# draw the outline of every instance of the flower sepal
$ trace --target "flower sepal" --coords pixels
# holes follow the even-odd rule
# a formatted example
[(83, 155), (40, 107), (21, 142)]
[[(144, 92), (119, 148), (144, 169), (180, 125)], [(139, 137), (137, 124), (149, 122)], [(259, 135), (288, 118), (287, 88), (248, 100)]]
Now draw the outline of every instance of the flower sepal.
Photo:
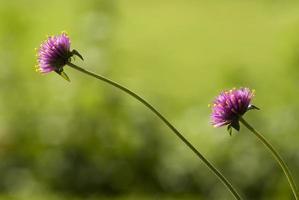
[(240, 127), (239, 120), (234, 120), (227, 126), (227, 130), (229, 133), (231, 137), (232, 133), (232, 130), (233, 128), (237, 131), (241, 130), (240, 129)]
[(58, 74), (67, 81), (70, 82), (70, 80), (68, 76), (63, 70), (61, 67), (59, 70), (55, 70), (56, 73)]
[(252, 110), (260, 110), (260, 108), (254, 105), (250, 104), (247, 109), (247, 111)]
[(75, 55), (79, 57), (80, 59), (84, 61), (84, 60), (83, 56), (76, 50), (74, 48), (71, 52), (71, 57)]

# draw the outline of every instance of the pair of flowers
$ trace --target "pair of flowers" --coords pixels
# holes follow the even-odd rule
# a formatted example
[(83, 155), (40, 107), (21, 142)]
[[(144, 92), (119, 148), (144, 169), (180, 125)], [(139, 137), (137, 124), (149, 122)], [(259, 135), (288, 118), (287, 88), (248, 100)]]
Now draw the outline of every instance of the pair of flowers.
[[(55, 36), (48, 37), (48, 39), (41, 44), (37, 54), (38, 60), (37, 71), (44, 73), (48, 73), (54, 71), (70, 82), (70, 80), (67, 75), (63, 70), (65, 65), (67, 65), (74, 69), (105, 82), (117, 88), (130, 95), (148, 108), (166, 124), (180, 140), (186, 144), (197, 156), (200, 160), (204, 162), (207, 166), (223, 183), (236, 199), (241, 199), (241, 197), (229, 181), (184, 137), (160, 112), (144, 99), (129, 89), (107, 78), (89, 71), (71, 63), (71, 59), (73, 56), (77, 56), (83, 60), (83, 57), (75, 50), (70, 50), (70, 40), (67, 34), (64, 31), (62, 34)], [(240, 122), (252, 132), (267, 148), (270, 151), (281, 167), (288, 181), (296, 200), (298, 200), (299, 198), (295, 182), (286, 164), (278, 153), (270, 143), (243, 118), (243, 115), (248, 111), (252, 109), (258, 109), (257, 107), (251, 104), (251, 102), (254, 96), (254, 91), (247, 88), (242, 88), (238, 89), (234, 89), (222, 92), (219, 96), (216, 97), (212, 105), (211, 123), (215, 127), (227, 126), (228, 131), (231, 134), (233, 128), (238, 131), (240, 130)]]
[[(258, 108), (250, 104), (255, 92), (247, 88), (242, 88), (240, 89), (234, 89), (227, 91), (222, 92), (215, 100), (212, 106), (211, 123), (216, 127), (228, 125), (228, 129), (231, 134), (231, 128), (233, 128), (239, 131), (240, 127), (239, 122), (239, 117), (243, 115), (247, 111), (251, 109)], [(41, 44), (37, 54), (38, 58), (38, 65), (36, 66), (36, 70), (42, 73), (48, 73), (54, 71), (60, 75), (64, 78), (69, 81), (70, 80), (67, 75), (63, 70), (64, 66), (71, 62), (71, 58), (75, 55), (84, 60), (77, 50), (70, 50), (70, 40), (66, 32), (62, 32), (61, 35), (47, 37), (49, 38)]]

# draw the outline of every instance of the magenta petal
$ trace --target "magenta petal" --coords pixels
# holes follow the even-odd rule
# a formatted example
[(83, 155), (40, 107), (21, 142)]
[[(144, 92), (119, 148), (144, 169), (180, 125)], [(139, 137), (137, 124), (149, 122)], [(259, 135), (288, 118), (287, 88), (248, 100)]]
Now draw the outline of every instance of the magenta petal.
[(52, 36), (48, 37), (46, 41), (43, 42), (38, 50), (37, 59), (38, 60), (37, 71), (41, 72), (42, 73), (48, 73), (52, 71), (58, 70), (59, 71), (68, 61), (71, 56), (70, 47), (70, 40), (67, 34), (66, 33), (62, 33), (62, 34), (56, 36)]
[(255, 93), (248, 88), (241, 88), (239, 89), (234, 89), (222, 92), (218, 97), (216, 97), (214, 101), (212, 106), (211, 123), (214, 127), (219, 127), (224, 126), (230, 124), (234, 121), (238, 120), (240, 116), (244, 115), (247, 111), (251, 101)]

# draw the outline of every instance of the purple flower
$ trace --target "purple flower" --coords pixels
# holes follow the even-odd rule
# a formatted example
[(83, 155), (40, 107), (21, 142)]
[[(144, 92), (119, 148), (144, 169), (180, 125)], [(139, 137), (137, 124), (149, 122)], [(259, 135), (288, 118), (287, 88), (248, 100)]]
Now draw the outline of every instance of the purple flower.
[(242, 88), (238, 89), (234, 89), (222, 92), (214, 101), (212, 107), (211, 122), (214, 127), (219, 127), (223, 126), (228, 125), (228, 129), (231, 134), (231, 128), (233, 128), (239, 131), (240, 127), (239, 122), (239, 118), (243, 115), (249, 110), (252, 109), (259, 109), (255, 106), (250, 104), (251, 101), (254, 96), (254, 91), (253, 91), (248, 88)]
[(82, 56), (75, 50), (70, 51), (70, 40), (67, 34), (68, 33), (62, 32), (62, 34), (54, 36), (50, 36), (41, 44), (39, 49), (37, 51), (37, 59), (38, 63), (35, 70), (44, 74), (47, 73), (54, 71), (65, 78), (66, 80), (70, 80), (69, 79), (65, 73), (63, 72), (63, 68), (67, 63), (71, 61), (71, 57), (74, 55), (78, 56), (83, 60)]

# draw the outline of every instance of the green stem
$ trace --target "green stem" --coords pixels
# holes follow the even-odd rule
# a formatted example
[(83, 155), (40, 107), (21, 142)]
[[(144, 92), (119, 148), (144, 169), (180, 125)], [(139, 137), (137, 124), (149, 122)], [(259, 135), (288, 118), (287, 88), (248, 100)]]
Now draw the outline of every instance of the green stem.
[(281, 167), (286, 176), (291, 188), (293, 193), (296, 200), (298, 200), (298, 193), (295, 182), (288, 168), (286, 163), (285, 163), (280, 155), (274, 148), (265, 138), (264, 136), (263, 136), (248, 123), (244, 118), (240, 117), (240, 122), (245, 126), (260, 139), (260, 140), (268, 149), (272, 154), (277, 161)]
[(223, 183), (236, 199), (240, 200), (241, 198), (240, 196), (229, 181), (221, 174), (221, 172), (216, 169), (199, 151), (181, 134), (166, 118), (149, 103), (141, 97), (127, 88), (109, 79), (84, 69), (76, 65), (71, 63), (66, 64), (74, 69), (75, 69), (88, 75), (103, 81), (119, 89), (128, 94), (140, 102), (148, 108), (162, 120), (173, 132), (177, 136), (197, 155), (197, 157), (201, 159), (207, 166)]

